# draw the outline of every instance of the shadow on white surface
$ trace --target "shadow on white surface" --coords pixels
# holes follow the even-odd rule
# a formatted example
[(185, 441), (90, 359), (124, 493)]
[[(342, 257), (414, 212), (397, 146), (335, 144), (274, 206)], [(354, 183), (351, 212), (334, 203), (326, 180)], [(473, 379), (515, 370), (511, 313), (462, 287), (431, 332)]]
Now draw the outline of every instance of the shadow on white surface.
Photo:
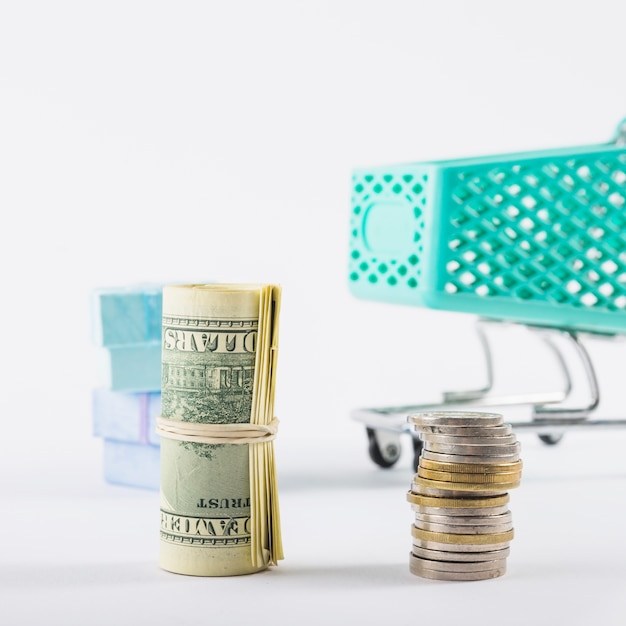
[(269, 573), (275, 578), (280, 578), (282, 583), (288, 583), (298, 586), (305, 582), (319, 589), (355, 588), (364, 589), (372, 588), (377, 590), (387, 588), (397, 588), (401, 586), (414, 586), (416, 578), (408, 572), (408, 550), (407, 552), (407, 563), (385, 564), (367, 564), (316, 566), (280, 566)]
[(54, 590), (54, 588), (75, 589), (96, 586), (116, 586), (125, 585), (167, 583), (168, 574), (159, 568), (156, 562), (113, 563), (51, 564), (39, 564), (35, 567), (22, 565), (0, 566), (0, 589), (6, 590), (13, 589), (36, 589)]
[(292, 470), (279, 476), (279, 487), (281, 494), (293, 491), (300, 492), (304, 490), (341, 490), (345, 489), (368, 490), (403, 487), (408, 490), (413, 472), (410, 468), (400, 468), (392, 470), (373, 470), (368, 469), (359, 471), (358, 469), (343, 470), (334, 474), (330, 472), (326, 474)]

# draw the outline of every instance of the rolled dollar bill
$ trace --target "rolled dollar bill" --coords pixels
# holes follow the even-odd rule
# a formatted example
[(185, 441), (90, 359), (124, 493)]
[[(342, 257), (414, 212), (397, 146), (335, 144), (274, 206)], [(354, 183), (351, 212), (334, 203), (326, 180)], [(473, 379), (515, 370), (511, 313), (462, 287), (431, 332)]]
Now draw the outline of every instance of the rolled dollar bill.
[(160, 564), (163, 569), (182, 574), (205, 576), (222, 576), (246, 574), (259, 571), (283, 558), (273, 442), (277, 423), (273, 415), (280, 301), (280, 288), (273, 285), (170, 285), (163, 289), (162, 414), (158, 421), (158, 431), (161, 436), (161, 497)]

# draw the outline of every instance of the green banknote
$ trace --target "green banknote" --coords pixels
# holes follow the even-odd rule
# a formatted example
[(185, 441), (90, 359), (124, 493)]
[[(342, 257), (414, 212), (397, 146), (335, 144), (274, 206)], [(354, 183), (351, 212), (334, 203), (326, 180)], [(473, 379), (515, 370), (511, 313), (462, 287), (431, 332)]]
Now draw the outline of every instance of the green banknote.
[[(163, 290), (162, 417), (176, 434), (177, 428), (203, 430), (227, 428), (234, 424), (269, 424), (273, 418), (274, 381), (277, 346), (277, 327), (280, 290), (275, 286), (214, 284), (210, 285), (170, 285)], [(239, 575), (258, 571), (282, 558), (272, 442), (248, 443), (202, 443), (187, 435), (162, 436), (161, 446), (160, 563), (165, 570), (185, 574), (207, 576)]]

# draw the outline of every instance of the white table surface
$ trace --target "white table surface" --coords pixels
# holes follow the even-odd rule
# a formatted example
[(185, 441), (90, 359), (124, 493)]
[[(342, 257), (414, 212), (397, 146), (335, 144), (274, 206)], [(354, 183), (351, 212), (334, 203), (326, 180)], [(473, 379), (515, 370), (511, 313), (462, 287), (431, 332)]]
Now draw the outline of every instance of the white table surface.
[(330, 441), (293, 437), (287, 425), (277, 445), (282, 522), (286, 557), (279, 566), (257, 575), (228, 578), (196, 578), (170, 574), (158, 568), (158, 493), (109, 485), (101, 479), (100, 441), (90, 438), (74, 453), (59, 446), (49, 451), (50, 466), (32, 465), (15, 451), (6, 450), (0, 481), (3, 497), (0, 525), (0, 623), (15, 626), (23, 624), (279, 624), (507, 624), (581, 624), (622, 625), (626, 622), (626, 543), (624, 536), (626, 472), (626, 430), (610, 430), (569, 433), (558, 446), (545, 446), (531, 433), (519, 433), (525, 466), (522, 485), (510, 495), (516, 534), (508, 561), (508, 572), (500, 579), (477, 582), (442, 582), (419, 579), (408, 572), (411, 514), (405, 495), (412, 475), (408, 435), (401, 460), (390, 470), (381, 470), (369, 460), (362, 426), (346, 418)]

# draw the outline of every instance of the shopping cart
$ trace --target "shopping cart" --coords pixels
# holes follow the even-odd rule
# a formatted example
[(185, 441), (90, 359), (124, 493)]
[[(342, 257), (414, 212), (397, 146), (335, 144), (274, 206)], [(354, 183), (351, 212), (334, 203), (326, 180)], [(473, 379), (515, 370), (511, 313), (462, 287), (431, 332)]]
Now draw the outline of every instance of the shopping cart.
[[(610, 143), (533, 152), (359, 169), (353, 175), (349, 276), (350, 291), (359, 298), (473, 314), (486, 363), (487, 383), (482, 389), (444, 393), (439, 403), (353, 410), (352, 418), (366, 425), (371, 460), (382, 467), (394, 466), (400, 456), (400, 435), (411, 432), (405, 417), (413, 412), (464, 407), (530, 405), (532, 418), (512, 424), (515, 430), (536, 432), (548, 445), (558, 442), (565, 431), (573, 429), (625, 427), (626, 419), (589, 419), (599, 405), (600, 396), (596, 373), (584, 342), (587, 337), (618, 339), (626, 336), (626, 118)], [(499, 397), (493, 394), (495, 376), (489, 339), (489, 328), (503, 324), (523, 326), (551, 349), (564, 379), (562, 388), (550, 393), (527, 393)], [(565, 342), (582, 366), (590, 399), (581, 406), (566, 405), (573, 392), (571, 359), (562, 348)], [(412, 436), (415, 461), (420, 451), (420, 440)]]

